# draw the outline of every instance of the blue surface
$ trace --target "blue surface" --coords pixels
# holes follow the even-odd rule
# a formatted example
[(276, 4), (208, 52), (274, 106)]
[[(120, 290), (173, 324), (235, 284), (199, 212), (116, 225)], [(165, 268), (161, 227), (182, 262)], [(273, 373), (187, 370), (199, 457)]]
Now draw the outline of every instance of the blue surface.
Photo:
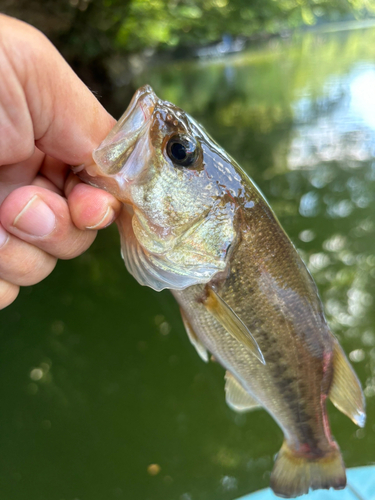
[[(317, 490), (309, 493), (308, 496), (309, 500), (375, 500), (375, 466), (367, 466), (365, 467), (360, 467), (347, 470), (347, 487), (343, 490), (336, 491), (334, 490)], [(269, 487), (267, 488), (240, 498), (236, 500), (274, 500), (280, 497), (275, 496)]]

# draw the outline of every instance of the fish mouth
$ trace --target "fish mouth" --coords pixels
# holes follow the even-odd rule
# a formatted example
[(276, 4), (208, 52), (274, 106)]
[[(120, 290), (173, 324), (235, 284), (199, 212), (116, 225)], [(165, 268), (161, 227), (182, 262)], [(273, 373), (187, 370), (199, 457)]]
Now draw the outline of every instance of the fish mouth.
[(150, 122), (156, 105), (159, 100), (153, 90), (148, 84), (137, 90), (125, 112), (108, 135), (93, 153), (94, 165), (84, 166), (84, 168), (88, 174), (93, 176), (102, 175), (114, 175), (120, 171), (133, 151), (139, 137), (143, 135)]
[(128, 142), (134, 142), (137, 138), (140, 132), (149, 121), (153, 113), (156, 104), (159, 100), (153, 90), (149, 85), (145, 85), (136, 91), (127, 109), (114, 127), (102, 143), (94, 153), (98, 152), (109, 143), (110, 143), (112, 147), (119, 143)]

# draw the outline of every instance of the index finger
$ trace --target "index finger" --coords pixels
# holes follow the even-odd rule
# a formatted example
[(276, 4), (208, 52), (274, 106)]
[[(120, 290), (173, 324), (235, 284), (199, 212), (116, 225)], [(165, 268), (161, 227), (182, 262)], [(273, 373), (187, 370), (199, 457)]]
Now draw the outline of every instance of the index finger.
[(91, 161), (91, 154), (114, 125), (115, 121), (106, 111), (92, 93), (73, 71), (56, 49), (41, 32), (22, 22), (0, 14), (0, 58), (2, 69), (2, 84), (0, 88), (0, 165), (21, 161), (31, 156), (35, 145), (45, 153), (68, 164), (75, 165)]

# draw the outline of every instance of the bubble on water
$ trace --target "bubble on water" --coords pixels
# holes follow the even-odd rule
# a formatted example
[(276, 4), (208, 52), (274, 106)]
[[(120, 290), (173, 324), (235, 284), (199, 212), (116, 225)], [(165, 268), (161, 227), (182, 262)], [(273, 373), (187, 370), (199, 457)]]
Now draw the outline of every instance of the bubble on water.
[(346, 265), (350, 266), (354, 264), (355, 264), (355, 257), (351, 252), (344, 250), (338, 255), (338, 256), (341, 261)]
[(160, 325), (159, 327), (160, 331), (161, 334), (165, 336), (169, 334), (171, 330), (171, 326), (165, 321), (163, 321)]
[(315, 231), (309, 230), (308, 229), (303, 231), (299, 234), (299, 239), (304, 242), (310, 242), (315, 239), (316, 235), (314, 232)]
[(161, 470), (161, 469), (160, 465), (155, 463), (156, 464), (151, 464), (147, 467), (147, 471), (149, 475), (155, 476), (159, 474)]
[(232, 476), (225, 476), (220, 480), (222, 488), (226, 491), (231, 491), (236, 490), (238, 486), (238, 482), (236, 478)]
[(305, 194), (301, 197), (299, 209), (300, 214), (305, 217), (314, 217), (318, 212), (318, 207), (319, 197), (317, 193), (313, 191), (312, 191)]
[(361, 439), (365, 437), (365, 430), (363, 429), (358, 429), (355, 433), (356, 438)]
[(363, 391), (366, 398), (374, 397), (375, 395), (375, 386), (371, 385), (369, 385)]
[(329, 265), (330, 263), (330, 259), (328, 255), (322, 252), (316, 254), (312, 254), (309, 259), (309, 268), (311, 268), (311, 270), (316, 271), (323, 269)]
[(30, 373), (30, 378), (34, 381), (38, 381), (42, 379), (43, 375), (43, 370), (40, 368), (34, 368)]
[(363, 349), (357, 349), (350, 352), (349, 357), (352, 362), (360, 362), (364, 360), (365, 358), (365, 353)]
[(354, 207), (353, 203), (349, 200), (342, 200), (327, 208), (327, 214), (333, 218), (344, 218), (348, 216), (352, 213)]
[(342, 250), (345, 246), (346, 242), (346, 238), (339, 234), (335, 235), (334, 235), (330, 238), (324, 241), (323, 246), (323, 247), (326, 251), (333, 252), (337, 252)]
[(375, 344), (375, 335), (372, 331), (368, 330), (369, 331), (365, 331), (362, 336), (362, 343), (367, 346), (374, 346)]

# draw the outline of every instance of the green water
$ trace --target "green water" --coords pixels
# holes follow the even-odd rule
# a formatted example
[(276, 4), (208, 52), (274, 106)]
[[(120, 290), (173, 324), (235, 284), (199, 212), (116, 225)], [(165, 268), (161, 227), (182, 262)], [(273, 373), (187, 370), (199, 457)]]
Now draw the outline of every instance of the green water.
[[(282, 442), (282, 432), (263, 410), (237, 416), (225, 405), (223, 369), (215, 363), (203, 364), (186, 337), (175, 301), (168, 292), (158, 293), (141, 287), (128, 275), (121, 260), (115, 227), (103, 231), (90, 251), (71, 262), (60, 262), (52, 275), (42, 283), (23, 291), (16, 303), (1, 313), (0, 386), (0, 500), (230, 500), (268, 485), (273, 459)], [(364, 386), (368, 405), (368, 424), (361, 431), (329, 404), (331, 426), (348, 466), (368, 465), (375, 462), (375, 320), (373, 300), (375, 285), (375, 29), (328, 33), (308, 33), (293, 40), (273, 41), (252, 51), (220, 61), (176, 64), (139, 75), (133, 85), (150, 83), (162, 98), (171, 100), (193, 114), (240, 163), (264, 192), (296, 246), (300, 249), (319, 286), (329, 322), (349, 355)], [(127, 89), (120, 88), (112, 99), (118, 116), (125, 109)]]

